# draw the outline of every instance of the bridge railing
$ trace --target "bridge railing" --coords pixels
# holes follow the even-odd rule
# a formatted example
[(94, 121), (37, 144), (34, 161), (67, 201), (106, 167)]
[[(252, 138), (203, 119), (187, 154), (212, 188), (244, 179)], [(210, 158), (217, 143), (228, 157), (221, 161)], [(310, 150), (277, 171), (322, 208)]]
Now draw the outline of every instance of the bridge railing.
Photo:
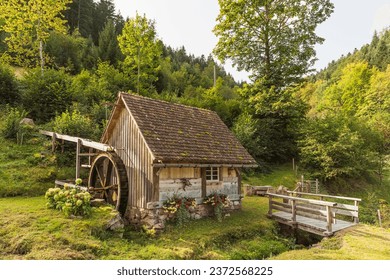
[[(341, 219), (352, 217), (354, 223), (358, 223), (358, 206), (345, 204), (332, 201), (324, 201), (325, 196), (329, 198), (331, 197), (324, 194), (321, 200), (293, 196), (293, 194), (299, 195), (293, 191), (290, 195), (285, 195), (268, 193), (269, 199), (269, 210), (268, 215), (272, 217), (274, 210), (291, 214), (291, 223), (293, 224), (297, 222), (297, 215), (317, 220), (326, 222), (326, 228), (327, 232), (332, 232), (332, 225), (337, 222), (336, 218)], [(359, 202), (361, 199), (348, 199)], [(347, 200), (345, 197), (337, 197), (340, 198)], [(299, 193), (303, 195), (305, 193)]]
[(310, 197), (318, 199), (322, 201), (326, 200), (331, 200), (337, 203), (333, 210), (335, 215), (343, 216), (352, 217), (354, 223), (359, 223), (359, 214), (358, 216), (359, 208), (359, 203), (362, 202), (360, 198), (347, 197), (343, 196), (336, 196), (321, 194), (306, 193), (300, 192), (286, 191), (291, 196), (306, 197)]

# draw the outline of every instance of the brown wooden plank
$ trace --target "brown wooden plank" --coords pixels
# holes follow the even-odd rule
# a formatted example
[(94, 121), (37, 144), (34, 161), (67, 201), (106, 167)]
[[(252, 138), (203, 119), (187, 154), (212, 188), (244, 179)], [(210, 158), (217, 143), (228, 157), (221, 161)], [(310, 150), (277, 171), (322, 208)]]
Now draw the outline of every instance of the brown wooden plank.
[(336, 196), (321, 194), (316, 194), (304, 192), (287, 191), (289, 192), (287, 193), (293, 194), (309, 196), (319, 197), (326, 198), (331, 198), (345, 200), (356, 201), (360, 202), (362, 200), (359, 198), (348, 197), (340, 196)]
[(236, 175), (238, 179), (238, 194), (241, 194), (242, 193), (241, 189), (242, 191), (242, 177), (240, 168), (236, 168), (238, 167), (234, 168), (234, 169), (236, 173)]
[(202, 197), (205, 197), (207, 194), (207, 190), (206, 173), (206, 167), (202, 167), (201, 170), (201, 193)]

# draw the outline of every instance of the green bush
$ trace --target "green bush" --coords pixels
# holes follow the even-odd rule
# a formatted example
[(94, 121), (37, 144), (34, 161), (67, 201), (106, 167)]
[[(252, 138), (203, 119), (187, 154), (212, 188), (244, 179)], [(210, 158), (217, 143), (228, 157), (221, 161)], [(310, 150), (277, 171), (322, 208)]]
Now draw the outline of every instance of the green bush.
[(231, 202), (230, 201), (227, 197), (227, 195), (220, 193), (212, 193), (210, 194), (204, 198), (203, 203), (205, 204), (212, 205), (213, 207), (215, 216), (219, 222), (222, 222), (223, 216), (223, 212), (224, 208), (229, 206)]
[(89, 216), (91, 213), (91, 208), (90, 201), (91, 197), (89, 193), (82, 191), (77, 187), (70, 189), (66, 184), (63, 189), (57, 188), (51, 188), (46, 192), (45, 197), (47, 201), (47, 207), (50, 208), (59, 210), (63, 212), (68, 217), (72, 215), (77, 216)]
[(194, 198), (188, 197), (183, 197), (175, 195), (172, 196), (165, 201), (164, 200), (163, 206), (164, 212), (165, 212), (169, 214), (169, 219), (171, 219), (175, 221), (175, 222), (178, 226), (182, 226), (182, 225), (190, 220), (190, 214), (189, 209), (190, 207), (194, 207), (196, 206), (196, 202)]
[(12, 70), (8, 67), (0, 64), (0, 105), (3, 104), (16, 104), (18, 100), (19, 102), (20, 96), (19, 89), (17, 81), (15, 76)]
[(55, 117), (53, 124), (53, 130), (58, 133), (85, 138), (92, 139), (98, 138), (100, 134), (99, 128), (86, 116), (81, 114), (77, 109), (72, 112), (68, 111), (64, 112), (60, 115)]
[(27, 113), (27, 112), (21, 109), (15, 108), (7, 107), (6, 112), (4, 116), (2, 116), (3, 120), (3, 123), (1, 129), (1, 134), (4, 138), (9, 139), (17, 139), (20, 134), (24, 132), (22, 131), (24, 127), (20, 123), (21, 120), (26, 117)]
[(37, 122), (45, 122), (49, 121), (58, 114), (66, 111), (71, 104), (72, 99), (69, 91), (70, 83), (70, 77), (63, 71), (58, 71), (51, 69), (47, 69), (43, 72), (39, 69), (33, 69), (26, 74), (21, 82), (23, 87), (22, 94), (22, 101), (24, 108), (28, 108), (31, 115)]
[(286, 251), (289, 249), (287, 245), (280, 241), (276, 240), (266, 240), (259, 238), (252, 240), (243, 240), (232, 250), (231, 255), (231, 259), (240, 260), (252, 260), (256, 259), (260, 260), (268, 258)]

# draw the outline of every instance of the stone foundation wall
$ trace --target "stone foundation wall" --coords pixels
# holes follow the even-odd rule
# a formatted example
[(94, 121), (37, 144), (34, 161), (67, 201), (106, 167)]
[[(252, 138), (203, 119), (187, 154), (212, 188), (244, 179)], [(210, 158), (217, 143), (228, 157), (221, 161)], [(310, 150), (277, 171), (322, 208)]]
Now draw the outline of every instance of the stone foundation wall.
[[(174, 218), (174, 214), (169, 213), (165, 212), (160, 201), (155, 203), (148, 203), (147, 209), (132, 208), (127, 210), (124, 217), (128, 220), (128, 222), (138, 228), (146, 227), (146, 229), (154, 229), (158, 231), (165, 229), (165, 223), (170, 219)], [(191, 219), (200, 219), (203, 217), (210, 217), (214, 216), (214, 209), (212, 205), (202, 204), (198, 204), (194, 207), (190, 207), (189, 211)], [(224, 208), (224, 213), (228, 214), (234, 211), (241, 209), (241, 200), (235, 200), (231, 202), (230, 206)]]

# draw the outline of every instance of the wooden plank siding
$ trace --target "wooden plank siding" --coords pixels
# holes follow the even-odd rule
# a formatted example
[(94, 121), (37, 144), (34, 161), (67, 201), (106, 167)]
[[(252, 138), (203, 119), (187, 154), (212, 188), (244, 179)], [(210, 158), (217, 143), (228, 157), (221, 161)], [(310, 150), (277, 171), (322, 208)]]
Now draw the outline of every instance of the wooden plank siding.
[(129, 187), (129, 195), (128, 206), (133, 207), (146, 208), (147, 203), (152, 201), (153, 197), (156, 195), (154, 188), (159, 186), (153, 184), (154, 180), (153, 169), (152, 165), (153, 161), (153, 155), (150, 153), (133, 117), (131, 115), (128, 110), (120, 110), (115, 119), (110, 119), (117, 124), (112, 127), (111, 133), (107, 137), (107, 143), (115, 148), (116, 152), (125, 164), (127, 172)]

